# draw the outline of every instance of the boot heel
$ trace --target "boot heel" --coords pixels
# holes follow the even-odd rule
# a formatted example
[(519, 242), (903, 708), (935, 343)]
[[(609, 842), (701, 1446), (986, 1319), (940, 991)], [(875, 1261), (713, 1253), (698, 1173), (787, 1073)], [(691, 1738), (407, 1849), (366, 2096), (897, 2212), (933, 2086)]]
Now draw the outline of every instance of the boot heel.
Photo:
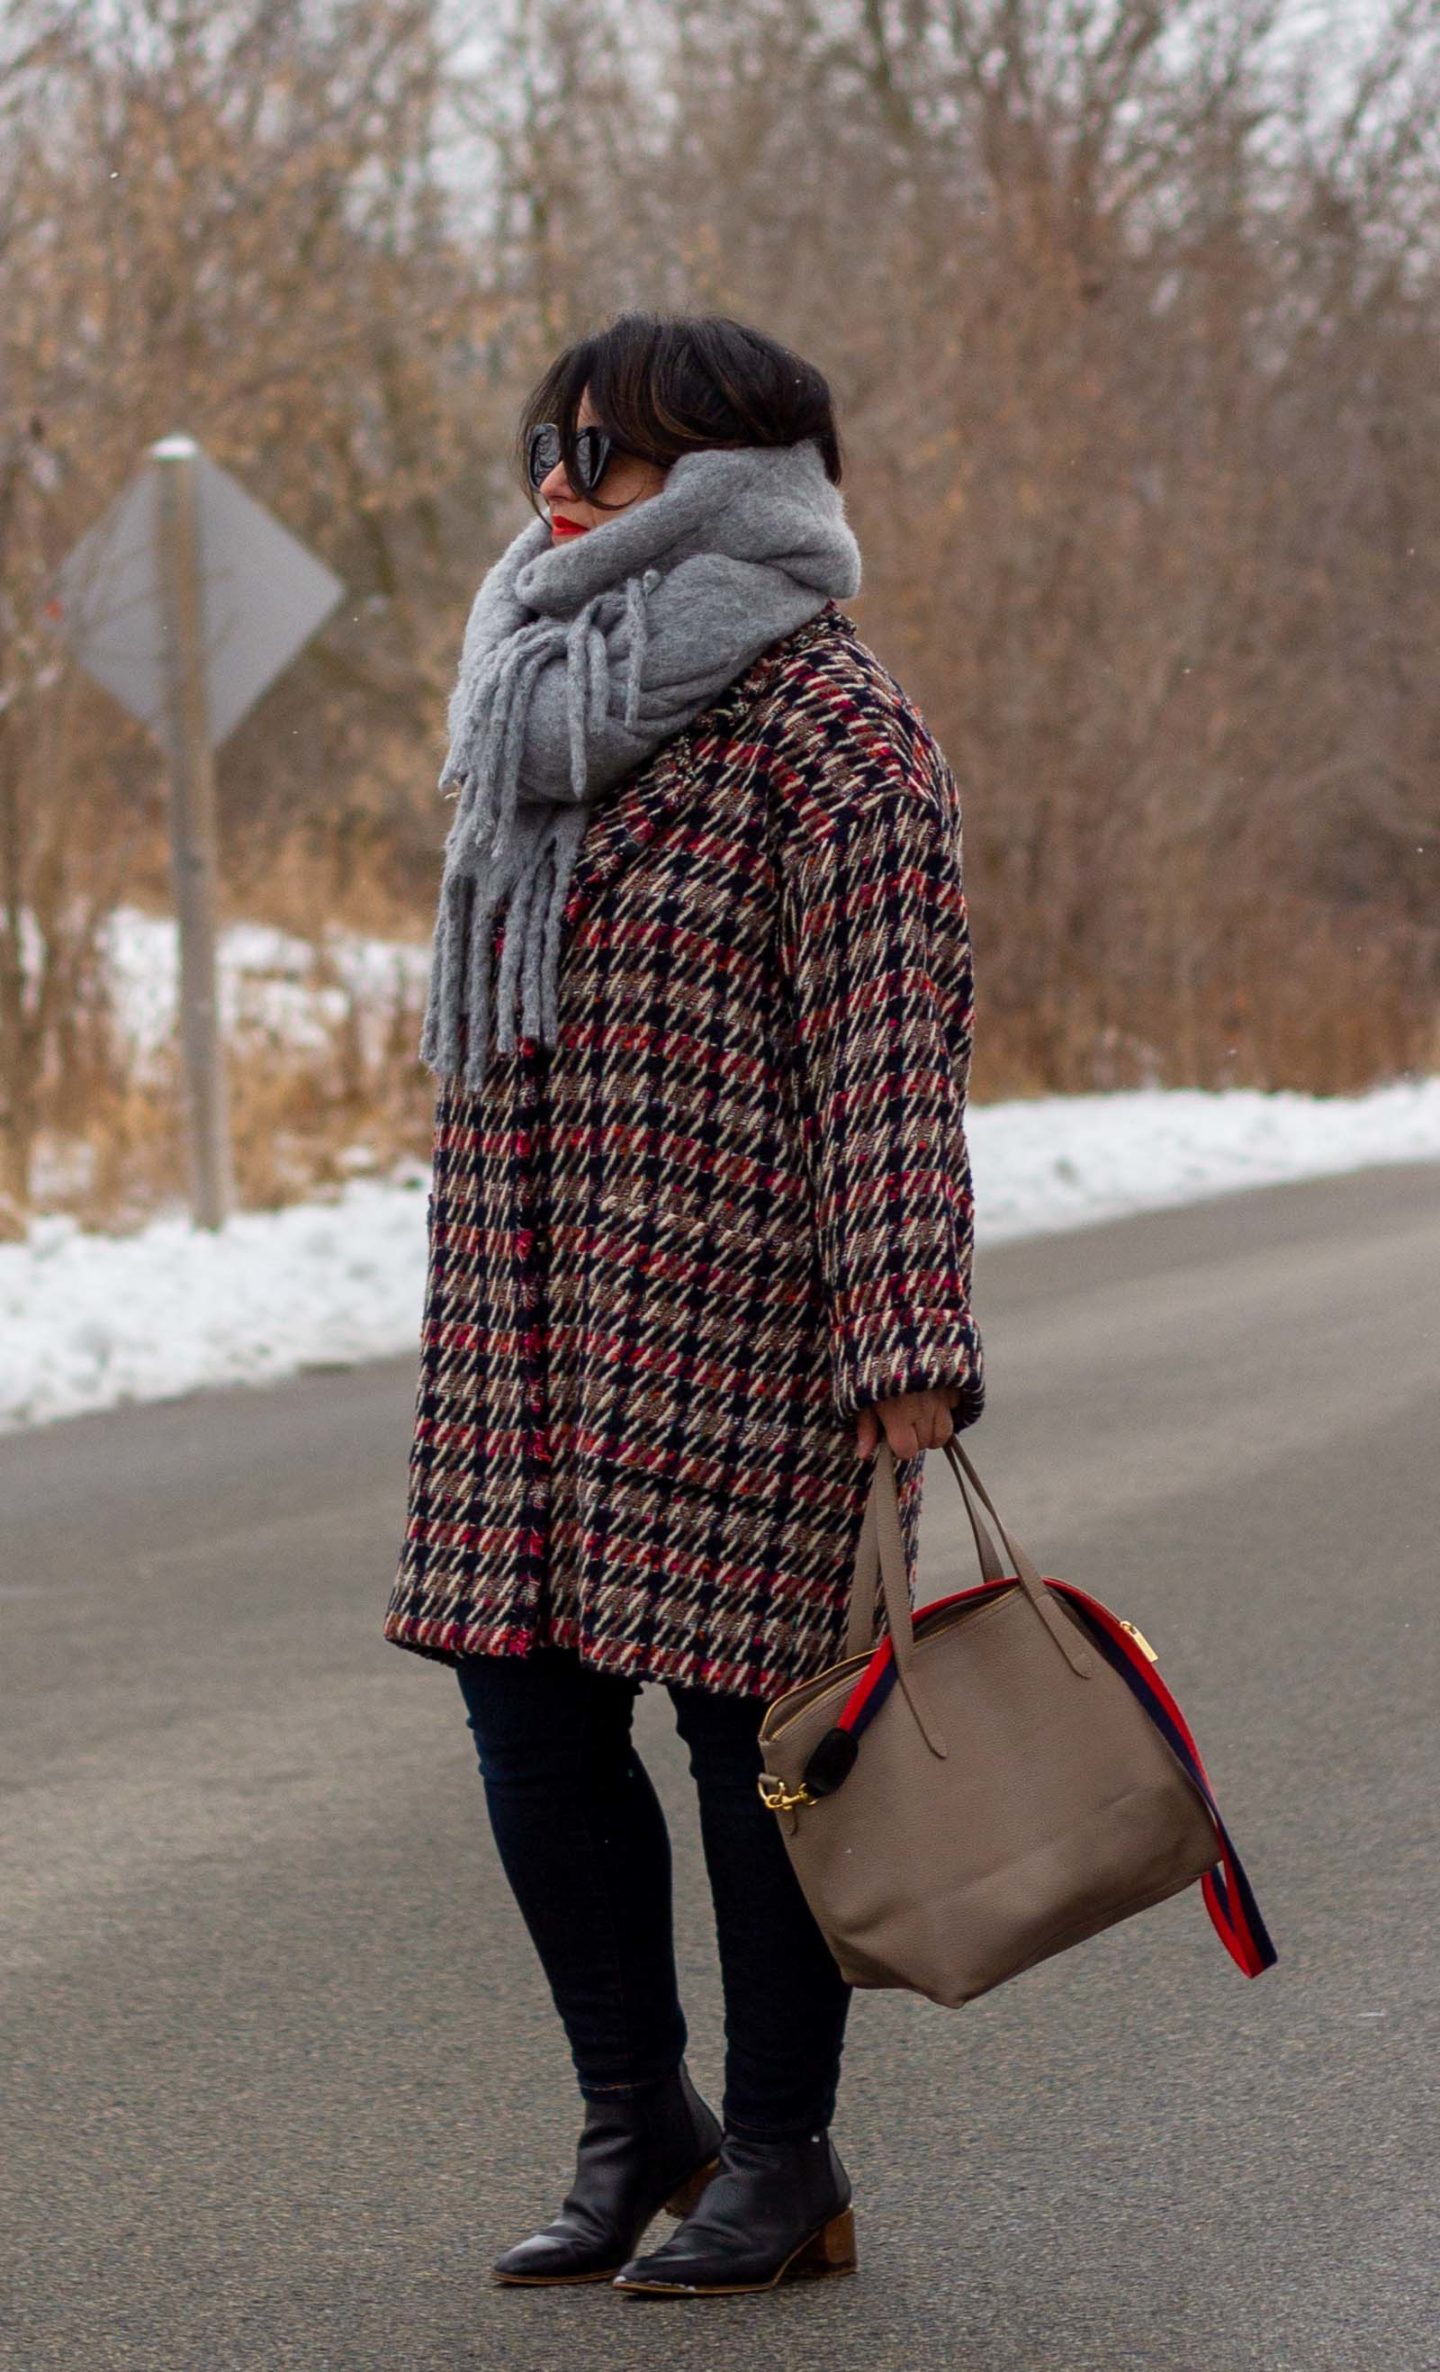
[(790, 2262), (786, 2269), (788, 2275), (804, 2278), (815, 2278), (856, 2271), (857, 2261), (853, 2209), (847, 2208), (829, 2221)]
[(683, 2183), (665, 2203), (666, 2212), (678, 2218), (685, 2218), (694, 2209), (718, 2168), (718, 2157), (707, 2162)]

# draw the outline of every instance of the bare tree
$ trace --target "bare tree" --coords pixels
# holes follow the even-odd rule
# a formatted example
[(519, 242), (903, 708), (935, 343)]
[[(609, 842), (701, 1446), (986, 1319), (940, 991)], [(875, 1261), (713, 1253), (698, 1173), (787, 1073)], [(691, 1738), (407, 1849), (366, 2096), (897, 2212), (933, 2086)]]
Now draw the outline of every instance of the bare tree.
[(415, 767), (453, 668), (454, 601), (500, 493), (483, 352), (499, 320), (455, 241), (436, 167), (448, 62), (429, 6), (415, 0), (279, 8), (259, 0), (211, 13), (171, 0), (28, 15), (12, 13), (14, 105), (6, 154), (11, 197), (0, 254), (0, 560), (7, 732), (0, 756), (6, 919), (0, 945), (0, 1092), (9, 1197), (23, 1206), (45, 1077), (53, 1118), (66, 1083), (58, 1052), (95, 925), (124, 879), (131, 894), (166, 897), (160, 760), (104, 695), (78, 682), (43, 619), (49, 575), (134, 470), (153, 437), (183, 426), (332, 563), (354, 596), (322, 640), (227, 744), (219, 771), (227, 889), (234, 902), (298, 874), (324, 903), (368, 867), (400, 864), (423, 830)]

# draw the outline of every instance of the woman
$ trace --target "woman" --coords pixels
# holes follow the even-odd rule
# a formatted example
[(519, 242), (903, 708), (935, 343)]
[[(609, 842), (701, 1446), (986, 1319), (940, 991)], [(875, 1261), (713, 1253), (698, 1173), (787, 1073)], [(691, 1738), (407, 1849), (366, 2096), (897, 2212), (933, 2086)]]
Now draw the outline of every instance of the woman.
[[(764, 1704), (835, 1659), (881, 1425), (894, 1449), (912, 1586), (924, 1452), (981, 1414), (983, 1353), (969, 1305), (972, 1199), (963, 1121), (973, 1003), (956, 784), (918, 714), (837, 605), (860, 585), (829, 390), (817, 369), (732, 319), (626, 315), (558, 357), (526, 406), (520, 442), (537, 515), (485, 576), (468, 621), (441, 784), (455, 790), (422, 1052), (439, 1080), (423, 1344), (404, 1552), (384, 1628), (390, 1641), (456, 1666), (499, 1852), (562, 2017), (585, 2109), (573, 2186), (554, 2221), (498, 2258), (502, 2282), (602, 2281), (646, 2294), (728, 2293), (854, 2265), (849, 2182), (830, 2139), (848, 1998), (756, 1788)], [(666, 1684), (696, 1782), (724, 1987), (726, 2052), (721, 2120), (690, 2083), (672, 1945), (669, 1837), (629, 1725), (642, 1682)], [(662, 2247), (635, 2254), (664, 2204), (683, 2219)]]

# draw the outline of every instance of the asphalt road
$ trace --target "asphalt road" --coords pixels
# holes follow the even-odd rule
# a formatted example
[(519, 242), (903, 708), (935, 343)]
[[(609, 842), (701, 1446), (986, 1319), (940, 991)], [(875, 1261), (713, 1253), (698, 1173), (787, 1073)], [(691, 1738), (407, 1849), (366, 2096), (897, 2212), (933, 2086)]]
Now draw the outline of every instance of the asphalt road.
[[(837, 2135), (856, 2182), (859, 2277), (755, 2298), (674, 2304), (487, 2287), (489, 2256), (551, 2211), (567, 2179), (576, 2109), (557, 2029), (493, 1856), (453, 1675), (386, 1647), (377, 1631), (399, 1537), (413, 1360), (78, 1420), (0, 1442), (0, 1571), (6, 1808), (3, 2366), (31, 2372), (253, 2368), (678, 2372), (932, 2372), (1417, 2372), (1440, 2363), (1436, 2212), (1436, 1570), (1440, 1523), (1440, 1168), (1416, 1166), (1257, 1192), (980, 1254), (976, 1294), (989, 1352), (991, 1411), (967, 1440), (1010, 1523), (1039, 1559), (1141, 1623), (1192, 1721), (1281, 1952), (1279, 1968), (1248, 1984), (1213, 1939), (1196, 1889), (956, 2013), (894, 1995), (859, 1997)], [(691, 1804), (662, 1691), (646, 1692), (641, 1722), (676, 1830), (683, 1960), (699, 2078), (718, 2082), (718, 1997)], [(956, 1485), (938, 1457), (928, 1473), (924, 1556), (934, 1585), (970, 1578)]]

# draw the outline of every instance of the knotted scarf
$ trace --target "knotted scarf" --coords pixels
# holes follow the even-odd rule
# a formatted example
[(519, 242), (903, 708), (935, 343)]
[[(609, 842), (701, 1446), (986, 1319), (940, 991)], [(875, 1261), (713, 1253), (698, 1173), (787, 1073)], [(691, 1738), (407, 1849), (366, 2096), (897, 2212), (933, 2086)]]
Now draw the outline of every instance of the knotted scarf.
[[(447, 836), (420, 1058), (436, 1075), (481, 1085), (491, 1040), (513, 1053), (519, 1034), (554, 1045), (561, 926), (567, 886), (592, 805), (684, 728), (769, 646), (860, 585), (860, 551), (814, 440), (785, 447), (708, 448), (685, 454), (670, 467), (660, 490), (579, 536), (556, 543), (544, 518), (525, 525), (483, 578), (470, 612), (447, 719), (451, 744), (438, 783), (458, 798)], [(494, 914), (505, 906), (499, 977), (491, 981)]]

